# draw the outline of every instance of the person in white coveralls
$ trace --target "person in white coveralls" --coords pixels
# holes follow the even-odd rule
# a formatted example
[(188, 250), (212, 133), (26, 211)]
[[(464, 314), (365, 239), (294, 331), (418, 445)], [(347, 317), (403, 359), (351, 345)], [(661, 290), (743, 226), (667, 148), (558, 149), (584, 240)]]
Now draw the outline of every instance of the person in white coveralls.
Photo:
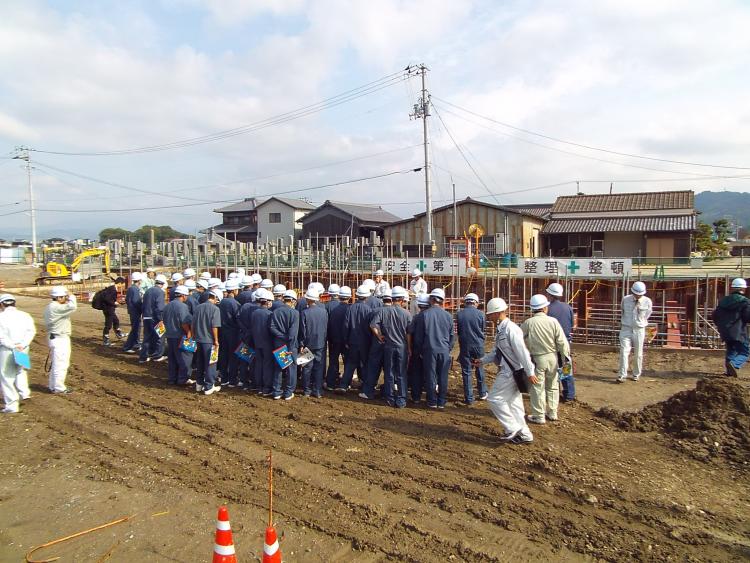
[(642, 373), (643, 355), (643, 349), (648, 322), (653, 310), (651, 298), (646, 297), (646, 286), (642, 281), (637, 281), (632, 284), (631, 294), (624, 297), (621, 303), (622, 316), (621, 321), (621, 329), (619, 334), (620, 350), (619, 372), (617, 382), (622, 384), (626, 379), (628, 370), (629, 356), (632, 348), (634, 358), (633, 360), (632, 379), (637, 382)]
[(51, 289), (50, 295), (52, 300), (44, 310), (44, 321), (48, 336), (48, 343), (50, 351), (51, 364), (48, 387), (51, 392), (57, 394), (66, 394), (70, 392), (66, 385), (66, 377), (70, 362), (71, 352), (71, 341), (72, 325), (70, 317), (77, 309), (77, 302), (74, 294), (69, 294), (64, 286), (56, 286)]
[(0, 386), (2, 390), (5, 406), (2, 410), (3, 413), (18, 413), (20, 401), (30, 398), (27, 373), (23, 367), (17, 364), (14, 355), (14, 350), (27, 353), (36, 331), (32, 317), (27, 313), (16, 309), (16, 299), (11, 294), (2, 294), (0, 298)]

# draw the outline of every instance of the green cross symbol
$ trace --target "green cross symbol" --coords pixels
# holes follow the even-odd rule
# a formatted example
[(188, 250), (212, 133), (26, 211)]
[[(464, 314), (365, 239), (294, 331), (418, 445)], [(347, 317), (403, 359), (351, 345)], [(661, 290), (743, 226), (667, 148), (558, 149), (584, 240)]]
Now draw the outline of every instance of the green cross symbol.
[(579, 264), (578, 266), (575, 261), (573, 261), (569, 263), (567, 268), (569, 272), (575, 275), (576, 271), (580, 269), (580, 268)]
[(420, 260), (417, 265), (417, 266), (423, 273), (427, 268), (427, 264), (422, 260)]

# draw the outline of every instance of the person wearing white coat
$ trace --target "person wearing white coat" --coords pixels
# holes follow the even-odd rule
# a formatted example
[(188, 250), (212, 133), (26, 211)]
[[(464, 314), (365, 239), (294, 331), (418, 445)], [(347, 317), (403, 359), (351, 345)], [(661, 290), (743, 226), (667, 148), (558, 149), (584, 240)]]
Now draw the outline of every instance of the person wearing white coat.
[(70, 362), (71, 352), (71, 341), (72, 325), (70, 317), (77, 309), (77, 302), (75, 296), (68, 293), (64, 286), (54, 286), (50, 293), (52, 300), (44, 310), (44, 321), (48, 336), (51, 363), (49, 375), (48, 387), (51, 392), (57, 394), (65, 394), (69, 393), (66, 383), (66, 377)]
[(2, 390), (5, 406), (2, 413), (15, 413), (19, 411), (19, 401), (30, 398), (30, 393), (27, 374), (24, 368), (16, 363), (14, 356), (14, 350), (28, 353), (29, 346), (35, 335), (36, 331), (32, 317), (27, 313), (18, 310), (15, 306), (16, 302), (14, 297), (9, 294), (0, 295), (0, 360), (0, 386)]
[(526, 422), (523, 400), (513, 375), (514, 370), (523, 369), (530, 382), (535, 383), (535, 368), (528, 350), (525, 345), (523, 333), (520, 327), (507, 318), (508, 304), (501, 298), (493, 298), (488, 302), (485, 310), (488, 322), (497, 322), (495, 348), (481, 358), (471, 361), (474, 366), (494, 363), (499, 366), (498, 373), (487, 399), (488, 406), (505, 429), (504, 441), (516, 444), (526, 444), (533, 441), (533, 435)]
[(634, 359), (632, 373), (633, 381), (638, 381), (642, 373), (643, 350), (646, 328), (653, 309), (651, 298), (645, 297), (646, 287), (643, 282), (636, 281), (632, 286), (630, 295), (625, 296), (622, 300), (621, 305), (622, 316), (621, 321), (621, 329), (619, 334), (620, 350), (619, 372), (617, 382), (622, 384), (626, 379), (628, 370), (629, 356), (632, 348)]
[(418, 268), (412, 271), (411, 276), (411, 280), (409, 286), (408, 295), (410, 299), (410, 312), (414, 315), (418, 313), (417, 298), (419, 295), (428, 293), (428, 283), (421, 277), (422, 273)]

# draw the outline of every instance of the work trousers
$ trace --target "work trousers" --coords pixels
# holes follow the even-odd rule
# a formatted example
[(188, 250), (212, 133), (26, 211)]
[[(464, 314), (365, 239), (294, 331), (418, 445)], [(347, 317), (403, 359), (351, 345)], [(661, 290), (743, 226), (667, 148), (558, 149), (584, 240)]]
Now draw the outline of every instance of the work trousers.
[(180, 347), (184, 337), (171, 338), (167, 336), (168, 380), (168, 384), (185, 384), (189, 378), (189, 370), (192, 363), (192, 353), (182, 350)]
[(69, 335), (54, 335), (53, 339), (51, 335), (48, 339), (48, 344), (50, 351), (50, 359), (51, 363), (48, 381), (48, 387), (51, 392), (64, 392), (66, 389), (65, 381), (70, 362), (71, 352), (71, 343)]
[(239, 359), (234, 353), (240, 342), (240, 334), (238, 329), (228, 328), (220, 330), (220, 341), (218, 369), (221, 375), (222, 383), (227, 383), (233, 385), (237, 385), (239, 378)]
[(321, 397), (323, 391), (322, 386), (323, 380), (323, 376), (326, 367), (325, 348), (319, 349), (309, 349), (315, 358), (302, 367), (302, 385), (305, 396), (310, 396)]
[(115, 308), (103, 308), (104, 319), (104, 323), (103, 334), (106, 338), (110, 332), (113, 328), (117, 333), (120, 329), (120, 324), (118, 316)]
[[(271, 396), (277, 396), (281, 395), (281, 374), (274, 357), (270, 347), (266, 348), (255, 348), (254, 366), (258, 383), (258, 388), (262, 390), (263, 394)], [(278, 378), (275, 377), (277, 370), (279, 374)]]
[[(0, 349), (0, 386), (3, 395), (6, 412), (18, 412), (20, 401), (30, 397), (30, 392), (28, 384), (28, 378), (26, 370), (20, 366), (16, 364), (12, 349), (4, 347)], [(28, 352), (28, 348), (24, 351)]]
[(297, 366), (294, 362), (288, 367), (282, 370), (274, 358), (274, 369), (273, 373), (274, 397), (278, 394), (275, 390), (281, 390), (281, 394), (284, 398), (291, 397), (296, 389), (297, 383)]
[(458, 358), (462, 373), (463, 387), (465, 402), (470, 404), (474, 401), (472, 385), (472, 371), (474, 371), (476, 376), (477, 393), (480, 398), (486, 394), (485, 375), (483, 366), (474, 368), (471, 363), (472, 360), (481, 358), (484, 354), (483, 346), (474, 346), (461, 349)]
[(633, 362), (632, 376), (635, 381), (642, 375), (643, 349), (645, 337), (645, 328), (641, 327), (622, 327), (619, 334), (620, 348), (619, 368), (618, 379), (625, 379), (627, 376), (629, 361), (629, 356), (632, 349), (633, 357)]
[(149, 318), (143, 318), (143, 324), (144, 332), (142, 345), (139, 357), (141, 361), (145, 361), (148, 357), (153, 358), (161, 358), (164, 354), (164, 337), (159, 337), (154, 329), (155, 325), (159, 323)]
[(196, 384), (203, 386), (204, 390), (210, 389), (216, 382), (216, 364), (210, 364), (210, 358), (213, 343), (201, 343), (199, 342), (195, 353), (198, 359), (197, 361)]
[(423, 360), (421, 354), (414, 351), (409, 358), (407, 371), (408, 377), (408, 384), (410, 391), (410, 395), (413, 402), (419, 402), (425, 386), (424, 381), (424, 377)]
[(345, 363), (344, 370), (339, 388), (348, 390), (352, 382), (355, 369), (361, 382), (364, 384), (367, 356), (368, 349), (365, 347), (350, 346), (347, 350), (345, 356)]
[(365, 365), (365, 371), (362, 390), (370, 398), (374, 398), (374, 392), (380, 378), (380, 374), (384, 364), (384, 345), (375, 339), (369, 347), (369, 351)]
[(329, 390), (332, 390), (339, 385), (339, 377), (340, 373), (339, 368), (339, 359), (344, 356), (344, 364), (345, 362), (345, 348), (343, 342), (328, 341), (328, 364), (326, 376), (326, 384)]
[(384, 388), (383, 397), (389, 405), (401, 408), (406, 407), (407, 387), (407, 349), (406, 345), (399, 346), (385, 345), (383, 349), (384, 377)]
[(725, 357), (727, 362), (731, 364), (736, 369), (740, 369), (747, 362), (750, 351), (747, 339), (743, 340), (729, 340), (725, 341), (726, 353)]
[(492, 412), (504, 428), (507, 435), (519, 432), (522, 438), (532, 440), (533, 436), (526, 423), (524, 407), (522, 396), (516, 384), (512, 373), (504, 363), (498, 373), (493, 385), (488, 394), (487, 403)]
[(559, 384), (558, 373), (557, 354), (553, 352), (545, 354), (533, 355), (532, 359), (535, 366), (535, 375), (539, 381), (536, 385), (529, 382), (529, 396), (532, 416), (543, 419), (546, 413), (551, 418), (556, 418), (557, 414), (559, 399)]
[(438, 406), (439, 407), (444, 407), (447, 400), (448, 374), (451, 360), (450, 351), (446, 349), (445, 351), (433, 350), (424, 352), (423, 357), (423, 365), (428, 407)]
[(127, 351), (133, 349), (140, 344), (141, 320), (141, 314), (129, 314), (131, 329), (124, 345), (123, 350)]

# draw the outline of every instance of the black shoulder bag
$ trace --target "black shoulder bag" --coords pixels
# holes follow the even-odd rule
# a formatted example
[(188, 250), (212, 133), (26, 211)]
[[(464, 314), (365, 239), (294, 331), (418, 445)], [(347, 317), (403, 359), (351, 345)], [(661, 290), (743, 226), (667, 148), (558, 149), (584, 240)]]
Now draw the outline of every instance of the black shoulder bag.
[(528, 393), (528, 379), (523, 368), (517, 369), (519, 370), (514, 370), (512, 365), (505, 356), (502, 351), (499, 347), (496, 348), (497, 352), (503, 360), (507, 363), (513, 374), (513, 377), (520, 393)]

